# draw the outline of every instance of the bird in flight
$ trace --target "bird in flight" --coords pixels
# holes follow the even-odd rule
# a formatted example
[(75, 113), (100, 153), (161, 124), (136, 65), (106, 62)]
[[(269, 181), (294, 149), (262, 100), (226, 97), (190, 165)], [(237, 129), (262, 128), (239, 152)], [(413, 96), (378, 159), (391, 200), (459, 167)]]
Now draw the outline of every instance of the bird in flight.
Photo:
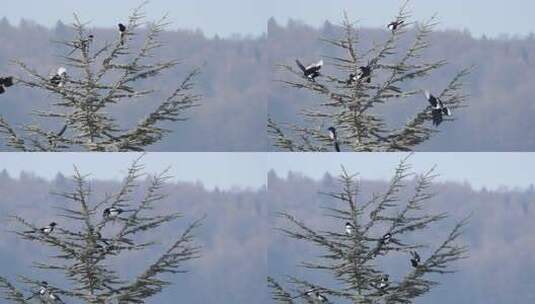
[(126, 36), (126, 26), (124, 24), (120, 23), (119, 22), (118, 27), (120, 35), (120, 44), (123, 45), (124, 45)]
[(320, 60), (319, 62), (311, 64), (306, 67), (297, 59), (296, 58), (296, 63), (302, 71), (305, 77), (307, 77), (309, 80), (314, 81), (316, 77), (320, 76), (320, 71), (323, 65), (323, 60)]
[(444, 105), (441, 99), (431, 94), (429, 91), (425, 90), (424, 93), (426, 98), (430, 104), (432, 108), (432, 114), (433, 124), (434, 126), (438, 126), (442, 123), (444, 115), (449, 116), (453, 115), (450, 109)]
[(411, 251), (411, 258), (410, 260), (412, 267), (417, 268), (421, 260), (420, 256), (419, 256), (418, 252), (415, 251)]
[(394, 21), (388, 24), (387, 27), (387, 28), (393, 32), (394, 32), (405, 22), (402, 20), (397, 20), (399, 21)]
[(336, 152), (340, 152), (341, 150), (339, 145), (336, 131), (335, 127), (330, 127), (328, 128), (329, 134), (329, 138), (333, 141), (335, 149)]

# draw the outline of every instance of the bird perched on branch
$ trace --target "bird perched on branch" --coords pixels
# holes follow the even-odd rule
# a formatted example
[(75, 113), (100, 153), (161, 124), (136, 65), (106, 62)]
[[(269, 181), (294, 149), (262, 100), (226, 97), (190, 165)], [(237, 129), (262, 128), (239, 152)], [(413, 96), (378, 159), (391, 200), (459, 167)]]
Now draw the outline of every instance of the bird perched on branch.
[(355, 228), (350, 222), (347, 222), (345, 225), (345, 230), (346, 234), (350, 236), (353, 235), (356, 229)]
[(382, 237), (380, 241), (381, 245), (386, 245), (390, 242), (392, 238), (392, 234), (390, 233), (385, 234), (383, 237)]
[(50, 82), (55, 86), (59, 87), (63, 87), (65, 84), (67, 77), (67, 72), (66, 68), (62, 67), (59, 67), (57, 71), (55, 75), (54, 75), (50, 78)]
[(52, 233), (57, 225), (57, 223), (53, 222), (50, 223), (50, 224), (44, 227), (40, 228), (36, 230), (25, 231), (24, 233), (31, 234), (35, 233), (38, 231), (39, 231), (44, 234), (48, 235)]
[(24, 300), (27, 301), (28, 301), (32, 299), (37, 296), (42, 297), (44, 297), (48, 292), (48, 282), (46, 281), (41, 281), (40, 284), (39, 288), (29, 297)]
[(7, 77), (0, 77), (0, 94), (6, 93), (4, 92), (6, 91), (5, 89), (12, 86), (14, 83), (12, 75)]
[(411, 251), (410, 254), (411, 254), (411, 258), (410, 260), (412, 267), (417, 268), (421, 260), (420, 256), (419, 256), (418, 252), (414, 251)]
[(320, 60), (319, 62), (311, 64), (306, 67), (297, 59), (296, 58), (296, 63), (302, 71), (305, 77), (307, 77), (309, 80), (314, 81), (316, 77), (320, 76), (320, 71), (323, 65), (323, 60)]
[(405, 22), (402, 20), (397, 20), (399, 21), (394, 21), (388, 24), (387, 27), (387, 28), (393, 32), (394, 32)]
[(124, 210), (120, 208), (114, 207), (109, 207), (111, 208), (106, 208), (103, 212), (103, 217), (107, 219), (114, 219), (124, 212)]
[(367, 66), (363, 66), (359, 67), (359, 73), (357, 77), (358, 80), (363, 80), (367, 82), (367, 83), (371, 83), (371, 74), (372, 70), (370, 66), (369, 65)]
[(389, 285), (389, 276), (390, 275), (386, 274), (381, 277), (377, 286), (380, 289), (384, 289), (388, 287)]
[(333, 141), (336, 153), (341, 151), (338, 141), (336, 130), (334, 127), (330, 127), (328, 128), (329, 134), (329, 138)]
[(441, 99), (432, 95), (429, 91), (425, 90), (424, 93), (426, 98), (430, 104), (432, 108), (432, 113), (433, 125), (438, 126), (442, 123), (444, 115), (449, 116), (453, 115), (450, 109), (444, 105)]
[(126, 36), (126, 29), (127, 29), (125, 25), (119, 22), (118, 27), (120, 35), (120, 44), (123, 45), (124, 45)]

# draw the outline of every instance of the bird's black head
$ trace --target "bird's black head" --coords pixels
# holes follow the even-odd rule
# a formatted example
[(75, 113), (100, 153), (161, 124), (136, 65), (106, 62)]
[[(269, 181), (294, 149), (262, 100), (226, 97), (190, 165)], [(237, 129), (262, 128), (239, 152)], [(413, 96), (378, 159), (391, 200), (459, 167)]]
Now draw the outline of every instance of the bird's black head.
[(52, 223), (51, 221), (50, 226), (53, 227), (57, 226), (57, 223), (53, 222)]
[(124, 32), (126, 30), (126, 26), (124, 24), (120, 23), (119, 22), (118, 27), (120, 32)]
[(336, 131), (335, 127), (330, 127), (329, 126), (328, 131), (331, 132), (335, 133)]
[(48, 282), (46, 281), (41, 281), (40, 284), (44, 286), (47, 286), (48, 284)]

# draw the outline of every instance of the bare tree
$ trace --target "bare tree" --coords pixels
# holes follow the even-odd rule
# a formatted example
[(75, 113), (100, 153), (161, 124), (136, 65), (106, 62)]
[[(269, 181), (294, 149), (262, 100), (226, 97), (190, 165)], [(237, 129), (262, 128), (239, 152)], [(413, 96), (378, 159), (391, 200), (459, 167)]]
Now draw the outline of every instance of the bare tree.
[[(142, 172), (144, 168), (137, 159), (129, 169), (127, 175), (118, 192), (112, 195), (106, 195), (104, 199), (96, 202), (87, 176), (81, 175), (76, 168), (73, 178), (74, 191), (55, 193), (69, 202), (66, 206), (58, 208), (62, 213), (58, 216), (63, 222), (58, 221), (44, 227), (38, 227), (20, 216), (12, 216), (20, 228), (14, 233), (22, 239), (52, 248), (56, 253), (50, 261), (35, 262), (34, 266), (41, 271), (48, 273), (60, 273), (69, 281), (71, 286), (61, 286), (46, 279), (38, 279), (20, 275), (18, 282), (26, 287), (21, 289), (0, 275), (0, 296), (11, 303), (61, 303), (68, 298), (65, 302), (88, 303), (143, 303), (160, 292), (172, 283), (161, 277), (166, 274), (175, 274), (187, 272), (183, 264), (199, 257), (200, 249), (195, 243), (194, 231), (199, 227), (201, 220), (194, 221), (170, 243), (164, 253), (152, 260), (145, 270), (130, 279), (113, 268), (113, 261), (127, 258), (126, 253), (144, 251), (162, 240), (140, 241), (140, 235), (156, 231), (162, 225), (175, 221), (181, 217), (180, 213), (155, 214), (153, 210), (157, 203), (166, 198), (166, 194), (162, 193), (162, 188), (170, 177), (166, 171), (152, 177), (139, 202), (133, 198), (133, 193), (141, 187), (140, 179), (147, 175)], [(135, 264), (143, 264), (140, 260)]]
[[(58, 121), (61, 127), (56, 130), (48, 130), (34, 123), (21, 126), (20, 131), (10, 125), (6, 119), (0, 116), (0, 132), (6, 140), (6, 146), (19, 151), (51, 151), (74, 150), (97, 151), (142, 151), (148, 146), (161, 141), (170, 130), (160, 127), (161, 123), (168, 121), (175, 122), (187, 119), (184, 113), (196, 105), (201, 97), (192, 92), (194, 85), (193, 80), (199, 72), (197, 68), (189, 72), (166, 99), (156, 104), (147, 103), (147, 107), (154, 106), (136, 125), (126, 128), (119, 125), (116, 118), (109, 113), (111, 106), (150, 97), (157, 89), (139, 89), (139, 81), (149, 79), (153, 79), (165, 71), (175, 68), (179, 63), (175, 60), (163, 61), (154, 53), (163, 45), (159, 36), (168, 24), (166, 16), (155, 22), (143, 22), (145, 17), (142, 11), (143, 5), (135, 9), (125, 24), (121, 24), (114, 42), (101, 44), (99, 40), (76, 15), (74, 25), (75, 37), (69, 41), (56, 41), (72, 51), (66, 56), (61, 56), (65, 62), (65, 67), (60, 67), (51, 75), (42, 75), (36, 70), (19, 61), (14, 61), (30, 77), (14, 79), (18, 84), (44, 91), (56, 99), (48, 111), (35, 111), (30, 114), (43, 119)], [(142, 39), (137, 39), (140, 33), (144, 33)]]
[[(299, 115), (303, 118), (303, 124), (288, 124), (280, 125), (269, 117), (267, 127), (275, 148), (287, 151), (329, 151), (338, 150), (361, 151), (408, 151), (431, 138), (438, 131), (437, 127), (443, 122), (453, 121), (452, 111), (465, 106), (466, 96), (462, 94), (462, 79), (469, 73), (468, 69), (460, 71), (441, 92), (436, 92), (434, 96), (424, 96), (425, 89), (420, 87), (412, 87), (415, 82), (429, 77), (432, 72), (446, 65), (446, 60), (428, 62), (421, 57), (429, 46), (429, 36), (436, 23), (435, 17), (421, 24), (414, 23), (415, 30), (410, 30), (410, 16), (407, 10), (407, 0), (400, 10), (398, 15), (388, 26), (390, 33), (386, 41), (374, 44), (370, 49), (361, 49), (358, 29), (346, 14), (342, 26), (342, 35), (338, 38), (328, 37), (322, 40), (341, 54), (327, 57), (328, 63), (335, 71), (332, 75), (322, 69), (323, 61), (306, 66), (298, 60), (296, 69), (294, 63), (279, 66), (293, 76), (293, 80), (282, 80), (283, 84), (291, 88), (306, 90), (321, 100), (319, 106), (303, 108)], [(421, 103), (413, 117), (403, 124), (388, 121), (378, 105), (390, 105), (420, 96)], [(408, 48), (402, 47), (400, 42), (405, 36), (413, 40)], [(334, 138), (327, 128), (334, 128), (336, 132)]]
[[(425, 204), (435, 196), (430, 190), (434, 176), (433, 169), (420, 175), (416, 181), (414, 191), (404, 200), (400, 194), (408, 187), (407, 179), (412, 175), (406, 158), (400, 162), (388, 187), (384, 193), (373, 195), (368, 202), (361, 199), (358, 180), (344, 169), (339, 179), (340, 191), (324, 193), (340, 205), (325, 207), (328, 218), (332, 219), (337, 228), (333, 231), (316, 229), (287, 213), (280, 213), (281, 218), (289, 225), (278, 229), (289, 238), (306, 242), (322, 250), (320, 256), (315, 261), (302, 261), (301, 266), (311, 271), (317, 271), (328, 274), (333, 278), (333, 283), (327, 286), (294, 276), (288, 276), (288, 287), (269, 276), (268, 280), (275, 302), (280, 303), (412, 303), (417, 298), (427, 293), (438, 284), (436, 274), (444, 274), (453, 272), (452, 263), (466, 257), (467, 248), (458, 244), (466, 220), (457, 223), (442, 242), (433, 240), (424, 242), (418, 241), (417, 233), (430, 229), (432, 225), (445, 219), (447, 214), (433, 214), (425, 212)], [(400, 267), (402, 273), (394, 273), (382, 263), (386, 257), (401, 256), (406, 256), (406, 267)]]

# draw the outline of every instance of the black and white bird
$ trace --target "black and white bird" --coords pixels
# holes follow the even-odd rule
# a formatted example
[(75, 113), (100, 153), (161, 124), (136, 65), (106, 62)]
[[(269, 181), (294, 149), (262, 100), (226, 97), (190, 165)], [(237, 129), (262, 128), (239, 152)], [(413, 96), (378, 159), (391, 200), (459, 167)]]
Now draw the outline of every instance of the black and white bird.
[(337, 133), (335, 127), (330, 127), (328, 128), (329, 134), (329, 138), (333, 141), (334, 147), (336, 152), (340, 152), (341, 150), (338, 142)]
[(392, 237), (391, 233), (386, 233), (381, 239), (380, 241), (382, 245), (386, 245), (386, 244), (390, 243), (390, 242), (392, 238)]
[(385, 274), (380, 279), (377, 285), (378, 288), (380, 289), (384, 289), (388, 287), (389, 285), (389, 275)]
[(107, 219), (114, 219), (118, 217), (119, 215), (123, 213), (123, 209), (115, 207), (108, 207), (110, 208), (106, 208), (103, 212), (103, 217)]
[(120, 35), (120, 44), (123, 45), (124, 45), (126, 36), (126, 26), (124, 24), (120, 23), (119, 22), (118, 27)]
[(314, 81), (316, 77), (320, 76), (320, 71), (323, 65), (323, 60), (320, 60), (319, 62), (311, 64), (306, 67), (297, 59), (296, 58), (296, 63), (302, 71), (305, 77), (307, 77), (309, 80)]
[(412, 267), (417, 268), (419, 264), (421, 260), (421, 259), (417, 251), (411, 251), (410, 254), (411, 254), (411, 258), (410, 260)]
[(63, 87), (67, 78), (67, 72), (66, 68), (62, 67), (59, 67), (57, 71), (55, 75), (54, 75), (50, 78), (50, 82), (54, 85), (58, 87)]
[(7, 77), (0, 77), (0, 94), (1, 94), (5, 93), (6, 89), (6, 88), (10, 87), (14, 84), (13, 77), (11, 76)]
[(356, 74), (354, 73), (350, 73), (348, 79), (346, 80), (346, 84), (349, 85), (350, 85), (358, 80), (358, 78)]
[(394, 32), (405, 22), (402, 20), (397, 20), (399, 21), (394, 21), (388, 24), (387, 27), (387, 28), (393, 32)]
[(371, 83), (371, 74), (372, 70), (370, 66), (369, 65), (367, 66), (363, 66), (359, 67), (359, 73), (357, 77), (358, 80), (363, 80), (367, 82), (367, 83)]
[(37, 296), (41, 297), (45, 296), (48, 292), (48, 282), (46, 281), (41, 281), (40, 284), (39, 289), (38, 289), (29, 297), (24, 300), (27, 301), (28, 301), (32, 299)]
[(425, 90), (424, 93), (426, 98), (430, 104), (432, 108), (432, 113), (433, 125), (438, 126), (442, 123), (444, 115), (449, 116), (453, 115), (450, 109), (444, 105), (441, 99), (431, 94), (429, 91)]
[(50, 224), (44, 227), (40, 228), (37, 230), (26, 231), (25, 233), (32, 234), (30, 233), (35, 233), (38, 231), (39, 231), (44, 234), (48, 235), (52, 233), (57, 225), (57, 223), (53, 222), (50, 223)]
[(355, 228), (350, 222), (347, 222), (345, 225), (345, 230), (346, 234), (350, 236), (354, 234), (356, 229)]
[(328, 303), (328, 301), (327, 297), (321, 294), (320, 292), (316, 291), (315, 294), (316, 298), (319, 302), (320, 303)]

